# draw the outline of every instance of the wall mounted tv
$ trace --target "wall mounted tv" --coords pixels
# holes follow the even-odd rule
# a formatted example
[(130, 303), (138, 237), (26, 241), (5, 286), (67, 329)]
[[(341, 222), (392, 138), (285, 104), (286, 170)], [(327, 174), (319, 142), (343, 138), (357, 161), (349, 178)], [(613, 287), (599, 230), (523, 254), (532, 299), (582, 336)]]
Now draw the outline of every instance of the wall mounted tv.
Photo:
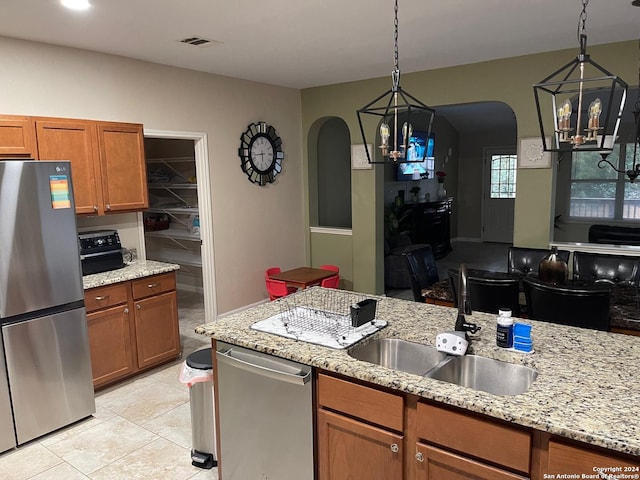
[(400, 163), (397, 165), (396, 176), (397, 181), (419, 180), (421, 175), (428, 172), (431, 178), (433, 177), (434, 163), (434, 135), (432, 132), (427, 139), (427, 133), (421, 132), (414, 132), (409, 141), (409, 145), (408, 160), (418, 160), (422, 159), (426, 152), (426, 156), (423, 162)]

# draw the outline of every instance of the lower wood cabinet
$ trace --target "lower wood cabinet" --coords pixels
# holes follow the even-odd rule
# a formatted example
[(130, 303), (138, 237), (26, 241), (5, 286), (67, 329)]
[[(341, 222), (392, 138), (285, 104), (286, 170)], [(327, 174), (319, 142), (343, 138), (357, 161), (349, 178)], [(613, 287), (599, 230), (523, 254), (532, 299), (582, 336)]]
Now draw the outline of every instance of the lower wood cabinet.
[(180, 356), (180, 342), (175, 285), (175, 272), (168, 273), (91, 289), (85, 292), (85, 300), (92, 365), (93, 379), (95, 388), (107, 385), (131, 376), (140, 371), (157, 365)]
[(635, 475), (640, 467), (640, 458), (574, 441), (439, 403), (408, 395), (404, 395), (364, 382), (351, 380), (332, 373), (317, 372), (317, 452), (319, 480), (515, 480), (560, 478), (559, 474), (580, 476), (597, 474), (593, 467), (617, 467), (624, 473)]
[(321, 409), (318, 414), (319, 479), (330, 480), (403, 479), (403, 457), (404, 453), (403, 442), (403, 436), (332, 412)]
[(460, 480), (481, 479), (504, 480), (524, 480), (530, 477), (525, 477), (512, 473), (506, 471), (457, 454), (428, 445), (417, 443), (416, 448), (416, 480)]

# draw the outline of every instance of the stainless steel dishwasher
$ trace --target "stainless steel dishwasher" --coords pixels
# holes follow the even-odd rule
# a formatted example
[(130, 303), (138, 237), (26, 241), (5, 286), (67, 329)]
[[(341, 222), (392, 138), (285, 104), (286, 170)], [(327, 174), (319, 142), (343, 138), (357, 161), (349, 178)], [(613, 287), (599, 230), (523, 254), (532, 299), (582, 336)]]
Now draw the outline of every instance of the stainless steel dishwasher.
[(312, 371), (311, 367), (276, 357), (217, 341), (218, 410), (220, 435), (220, 461), (222, 472), (222, 480), (314, 480), (313, 455)]

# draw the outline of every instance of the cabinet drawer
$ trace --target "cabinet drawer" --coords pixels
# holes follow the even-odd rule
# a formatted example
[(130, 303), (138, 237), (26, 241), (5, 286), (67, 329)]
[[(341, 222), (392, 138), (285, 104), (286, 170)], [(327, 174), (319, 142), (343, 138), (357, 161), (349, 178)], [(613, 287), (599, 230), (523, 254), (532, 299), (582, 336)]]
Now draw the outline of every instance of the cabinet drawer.
[(403, 419), (404, 400), (402, 396), (391, 394), (326, 375), (318, 374), (318, 397), (319, 405), (366, 421), (398, 431), (403, 431), (404, 424)]
[(176, 286), (175, 272), (152, 276), (132, 281), (133, 298), (136, 300), (150, 296), (170, 291), (175, 290)]
[(527, 474), (530, 469), (531, 432), (525, 429), (514, 428), (498, 421), (494, 421), (476, 416), (447, 409), (424, 403), (418, 403), (417, 410), (417, 431), (418, 437), (426, 441), (439, 445), (519, 471)]
[(121, 304), (127, 303), (128, 299), (127, 283), (125, 282), (115, 284), (91, 289), (85, 292), (85, 303), (86, 311), (90, 312), (110, 307)]
[(577, 446), (565, 444), (551, 440), (548, 449), (548, 467), (543, 469), (543, 473), (574, 474), (594, 474), (593, 466), (606, 467), (619, 467), (624, 470), (624, 466), (631, 469), (626, 473), (633, 475), (639, 472), (632, 467), (640, 468), (640, 459), (620, 456)]

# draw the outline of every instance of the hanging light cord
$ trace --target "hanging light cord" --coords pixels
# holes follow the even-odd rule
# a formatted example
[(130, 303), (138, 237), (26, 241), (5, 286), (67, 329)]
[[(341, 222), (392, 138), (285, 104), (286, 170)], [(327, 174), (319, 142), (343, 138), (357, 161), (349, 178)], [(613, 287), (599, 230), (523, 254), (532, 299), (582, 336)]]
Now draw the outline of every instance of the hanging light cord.
[(398, 2), (399, 1), (395, 0), (394, 15), (395, 15), (394, 20), (394, 69), (392, 73), (392, 79), (393, 91), (396, 92), (399, 85), (400, 72), (399, 67), (398, 41)]
[(602, 163), (605, 162), (611, 166), (616, 171), (620, 173), (625, 173), (632, 184), (640, 174), (640, 163), (638, 163), (637, 153), (640, 146), (640, 40), (638, 40), (638, 63), (639, 67), (638, 72), (638, 94), (633, 113), (635, 121), (634, 143), (633, 164), (630, 170), (620, 170), (615, 166), (603, 155), (602, 159), (598, 162), (598, 166), (602, 168)]

